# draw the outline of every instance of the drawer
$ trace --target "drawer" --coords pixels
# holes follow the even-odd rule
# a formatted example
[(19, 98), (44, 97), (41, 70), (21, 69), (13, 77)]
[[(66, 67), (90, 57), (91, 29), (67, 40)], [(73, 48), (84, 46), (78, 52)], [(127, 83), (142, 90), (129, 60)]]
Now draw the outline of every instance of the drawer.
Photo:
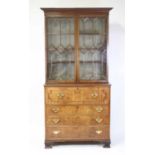
[(108, 115), (109, 113), (109, 107), (107, 104), (106, 106), (100, 105), (54, 105), (56, 106), (52, 105), (46, 105), (46, 113), (48, 116), (51, 115), (57, 115), (61, 116), (70, 115), (72, 116), (77, 115), (86, 115), (95, 116), (100, 114), (101, 115)]
[(59, 126), (74, 125), (78, 126), (79, 125), (99, 125), (103, 124), (101, 125), (109, 124), (109, 117), (105, 117), (98, 115), (100, 116), (80, 116), (76, 115), (78, 116), (48, 116), (47, 119), (46, 124), (48, 127), (51, 126)]
[(88, 101), (86, 102), (90, 101), (92, 102), (96, 101), (94, 102), (99, 102), (101, 97), (101, 95), (99, 91), (99, 87), (83, 87), (82, 89), (81, 87), (82, 95), (82, 101), (85, 101), (83, 102)]
[(109, 87), (47, 87), (45, 92), (46, 98), (46, 104), (75, 104), (79, 103), (83, 104), (88, 103), (92, 104), (95, 103), (102, 103), (103, 105), (103, 101), (105, 102), (104, 104), (108, 104), (109, 102), (109, 95), (110, 95), (109, 91)]
[(46, 93), (48, 100), (51, 100), (53, 102), (70, 101), (72, 101), (73, 95), (73, 90), (72, 88), (60, 87), (55, 88), (51, 87), (46, 89)]
[(77, 87), (50, 87), (46, 88), (46, 94), (48, 102), (52, 103), (53, 105), (56, 102), (61, 104), (65, 102), (65, 101), (69, 102), (74, 101), (72, 102), (82, 101), (82, 92), (83, 92), (81, 88)]
[(66, 139), (71, 140), (75, 140), (73, 139), (79, 140), (77, 139), (81, 140), (94, 139), (109, 139), (109, 126), (101, 126), (93, 127), (95, 126), (90, 127), (84, 126), (69, 126), (65, 127), (47, 127), (46, 130), (46, 139), (49, 140), (63, 139), (68, 140)]

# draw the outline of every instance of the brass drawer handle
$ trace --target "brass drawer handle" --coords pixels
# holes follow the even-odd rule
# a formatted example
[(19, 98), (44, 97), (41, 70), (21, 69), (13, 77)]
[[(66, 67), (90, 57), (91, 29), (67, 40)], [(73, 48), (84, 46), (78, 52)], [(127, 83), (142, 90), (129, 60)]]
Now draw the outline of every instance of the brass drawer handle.
[(102, 130), (96, 130), (97, 135), (98, 134), (101, 134), (102, 132)]
[(98, 117), (97, 119), (96, 117), (96, 122), (99, 123), (101, 123), (103, 119)]
[(96, 111), (99, 112), (100, 112), (104, 109), (100, 106), (98, 106), (97, 108), (96, 106)]
[(57, 97), (62, 98), (64, 97), (64, 94), (63, 93), (59, 93), (58, 95), (57, 93)]
[(56, 113), (60, 110), (58, 107), (54, 107), (53, 109), (52, 107), (52, 111)]
[(54, 132), (53, 130), (53, 134), (57, 135), (61, 132), (59, 130), (55, 130)]
[(53, 123), (56, 124), (61, 120), (58, 118), (54, 118), (56, 119), (52, 119)]
[(91, 96), (95, 98), (99, 95), (96, 93), (92, 93)]

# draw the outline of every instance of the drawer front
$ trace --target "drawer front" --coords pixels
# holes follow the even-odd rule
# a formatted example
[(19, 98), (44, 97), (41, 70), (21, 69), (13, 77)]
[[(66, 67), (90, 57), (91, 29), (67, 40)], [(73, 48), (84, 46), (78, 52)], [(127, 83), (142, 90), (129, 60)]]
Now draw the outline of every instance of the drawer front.
[(79, 126), (71, 126), (69, 127), (50, 127), (46, 128), (46, 139), (49, 140), (63, 139), (68, 140), (66, 139), (72, 140), (76, 139), (76, 140), (80, 139), (79, 140), (83, 139), (81, 140), (87, 139), (85, 140), (90, 139), (109, 139), (109, 126), (101, 126), (95, 127), (91, 126), (93, 127)]
[(46, 123), (48, 127), (53, 126), (74, 125), (78, 126), (79, 125), (99, 125), (103, 124), (101, 125), (109, 124), (109, 119), (108, 117), (98, 116), (93, 117), (87, 116), (63, 116), (65, 117), (61, 116), (48, 116)]
[(46, 105), (46, 113), (48, 116), (53, 115), (57, 115), (61, 116), (70, 115), (72, 116), (77, 115), (88, 115), (92, 116), (101, 115), (108, 115), (109, 113), (109, 107), (107, 104), (106, 106), (100, 105)]
[(46, 105), (46, 124), (47, 126), (58, 125), (94, 125), (105, 124), (109, 124), (109, 106), (93, 105), (76, 105), (69, 106), (71, 105), (60, 106), (56, 106)]
[(46, 104), (97, 104), (108, 104), (109, 102), (109, 87), (48, 87), (46, 88), (45, 89), (46, 100)]
[(73, 100), (73, 89), (71, 88), (64, 88), (66, 87), (62, 88), (63, 87), (58, 88), (60, 87), (54, 88), (51, 87), (46, 89), (46, 93), (47, 99), (53, 102), (69, 101), (71, 101)]
[(99, 91), (99, 88), (97, 87), (93, 88), (95, 87), (83, 87), (85, 88), (81, 88), (82, 94), (82, 100), (85, 102), (90, 102), (88, 101), (95, 102), (93, 101), (98, 102), (99, 102), (101, 97), (101, 95)]

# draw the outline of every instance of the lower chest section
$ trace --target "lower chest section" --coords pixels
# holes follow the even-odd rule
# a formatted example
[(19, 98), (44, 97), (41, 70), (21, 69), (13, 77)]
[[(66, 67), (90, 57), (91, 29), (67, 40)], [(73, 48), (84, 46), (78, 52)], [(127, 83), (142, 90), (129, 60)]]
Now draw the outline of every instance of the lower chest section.
[(46, 140), (93, 140), (110, 139), (110, 133), (109, 135), (110, 129), (110, 86), (99, 86), (97, 87), (45, 87), (45, 130)]

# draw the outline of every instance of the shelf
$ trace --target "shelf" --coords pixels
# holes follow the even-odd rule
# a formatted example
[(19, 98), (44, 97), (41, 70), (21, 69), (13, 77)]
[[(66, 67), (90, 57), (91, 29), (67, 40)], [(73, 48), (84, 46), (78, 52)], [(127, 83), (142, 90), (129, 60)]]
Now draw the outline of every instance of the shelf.
[[(66, 35), (74, 35), (74, 33), (60, 33), (62, 34), (58, 33), (47, 33), (47, 35), (55, 35), (59, 36)], [(86, 33), (88, 32), (84, 33), (82, 32), (81, 34), (79, 31), (79, 35), (104, 35), (100, 33)]]
[(100, 60), (96, 61), (98, 60), (94, 61), (80, 61), (80, 63), (102, 63), (102, 61), (98, 61)]
[(78, 48), (81, 50), (100, 50), (102, 48), (100, 47), (96, 48)]
[(58, 33), (47, 33), (47, 35), (74, 35), (74, 33), (60, 33), (62, 34)]
[[(63, 52), (59, 52), (62, 53), (68, 51), (72, 51), (70, 50), (74, 51), (76, 49), (74, 48), (65, 48), (64, 47)], [(47, 51), (52, 52), (58, 52), (59, 51), (58, 48), (54, 48), (56, 49), (47, 49)]]
[(101, 32), (103, 33), (95, 32), (91, 33), (93, 32), (79, 32), (79, 35), (88, 35), (92, 36), (90, 35), (95, 36), (101, 35), (100, 36), (106, 37), (106, 33)]
[(48, 62), (49, 64), (53, 63), (51, 64), (63, 63), (75, 63), (75, 61), (56, 61), (52, 62)]
[[(79, 48), (80, 52), (82, 50), (101, 50), (102, 48), (103, 47), (99, 47), (97, 48)], [(70, 49), (64, 48), (64, 52), (69, 50), (70, 52), (72, 50), (74, 53), (75, 48), (68, 48)], [(48, 51), (51, 52), (49, 51), (54, 52), (58, 52), (58, 49), (56, 48), (54, 49), (47, 49), (47, 51)], [(61, 52), (60, 51), (60, 53), (61, 53)]]
[(80, 35), (101, 35), (101, 33), (97, 32), (79, 32)]
[[(49, 64), (53, 63), (51, 64), (64, 63), (75, 63), (75, 61), (56, 61), (52, 62), (48, 62)], [(94, 61), (80, 61), (80, 63), (102, 63), (102, 61), (98, 60)]]

